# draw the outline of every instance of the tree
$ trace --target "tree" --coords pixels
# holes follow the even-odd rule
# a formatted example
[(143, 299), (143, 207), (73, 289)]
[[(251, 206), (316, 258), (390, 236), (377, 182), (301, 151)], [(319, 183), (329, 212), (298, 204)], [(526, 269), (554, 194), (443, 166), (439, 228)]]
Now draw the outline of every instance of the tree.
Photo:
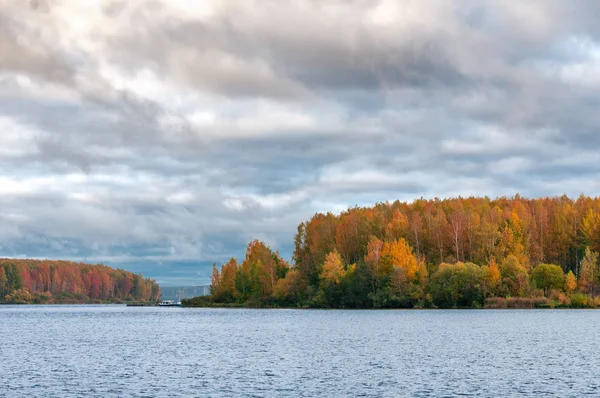
[(300, 272), (296, 269), (292, 268), (286, 275), (286, 276), (278, 281), (274, 294), (276, 299), (282, 302), (295, 304), (299, 302), (302, 295), (302, 291), (304, 287)]
[(13, 264), (8, 264), (4, 266), (7, 282), (7, 288), (8, 292), (13, 292), (11, 291), (22, 289), (23, 286), (21, 273), (20, 270), (15, 263), (11, 263)]
[(503, 262), (500, 268), (501, 278), (500, 288), (502, 295), (515, 297), (524, 296), (528, 281), (528, 274), (526, 269), (522, 266), (517, 257), (513, 255), (509, 255)]
[(466, 223), (465, 214), (462, 208), (457, 209), (450, 216), (450, 225), (451, 235), (455, 252), (456, 257), (456, 261), (460, 261), (460, 255), (462, 247), (462, 243), (461, 241), (464, 227)]
[(565, 279), (565, 286), (568, 292), (573, 292), (577, 287), (577, 280), (575, 276), (572, 271), (570, 271), (566, 274)]
[(213, 268), (211, 280), (211, 295), (216, 302), (232, 302), (237, 297), (236, 284), (236, 280), (238, 268), (237, 260), (232, 257), (229, 261), (221, 266), (221, 271), (218, 270), (216, 264), (213, 264)]
[(345, 273), (343, 263), (340, 254), (335, 250), (328, 254), (323, 265), (320, 275), (321, 280), (328, 284), (338, 285), (341, 281)]
[[(275, 253), (258, 241), (251, 243), (245, 260), (235, 273), (233, 288), (238, 301), (273, 299), (324, 305), (353, 306), (409, 306), (425, 299), (430, 287), (443, 281), (428, 279), (428, 272), (437, 271), (440, 263), (453, 263), (453, 271), (443, 270), (461, 283), (476, 270), (467, 263), (457, 263), (467, 259), (477, 266), (484, 298), (495, 295), (516, 297), (536, 294), (538, 285), (546, 294), (556, 285), (550, 276), (557, 276), (556, 268), (541, 267), (533, 276), (533, 265), (554, 263), (563, 270), (574, 270), (564, 277), (564, 289), (574, 293), (576, 283), (584, 294), (600, 294), (600, 271), (594, 250), (600, 248), (600, 198), (581, 197), (574, 201), (566, 196), (534, 199), (523, 198), (517, 194), (513, 197), (487, 198), (418, 199), (412, 202), (379, 203), (371, 207), (352, 207), (338, 215), (330, 213), (316, 214), (309, 220), (300, 224), (294, 242), (294, 273), (285, 278), (291, 268)], [(51, 267), (49, 271), (23, 273), (22, 285), (33, 290), (45, 285), (53, 293), (63, 291), (81, 292), (81, 274), (63, 269), (58, 272)], [(336, 252), (340, 255), (333, 261), (330, 255)], [(353, 270), (343, 264), (357, 264)], [(219, 275), (223, 280), (223, 268)], [(319, 295), (321, 300), (312, 300)]]
[(160, 296), (160, 288), (155, 281), (127, 271), (112, 268), (99, 264), (89, 264), (60, 261), (16, 259), (0, 259), (0, 303), (8, 294), (14, 302), (16, 296), (21, 301), (30, 302), (51, 302), (55, 303), (70, 302), (83, 302), (99, 300), (115, 301), (136, 299), (141, 301), (152, 300), (158, 300)]
[(585, 255), (581, 262), (580, 266), (579, 285), (580, 290), (585, 293), (593, 294), (595, 290), (595, 286), (597, 285), (596, 281), (598, 274), (598, 253), (591, 251), (589, 247), (586, 246)]
[(385, 232), (386, 240), (391, 241), (395, 240), (400, 239), (408, 235), (408, 231), (409, 223), (406, 215), (398, 210), (394, 210), (391, 221), (387, 224), (385, 228)]
[(484, 296), (488, 297), (496, 294), (497, 288), (501, 281), (501, 273), (496, 263), (493, 259), (490, 264), (482, 266), (483, 278), (482, 283), (484, 291)]
[[(253, 240), (248, 245), (245, 258), (241, 265), (236, 277), (242, 279), (234, 284), (240, 298), (244, 301), (251, 297), (255, 300), (263, 301), (272, 299), (275, 288), (279, 279), (283, 278), (290, 268), (288, 263), (281, 259), (278, 253), (274, 253), (271, 249), (262, 242), (258, 240)], [(235, 287), (229, 286), (228, 291), (233, 291)], [(230, 276), (233, 275), (233, 269), (231, 269)], [(228, 266), (232, 267), (231, 260)]]
[[(101, 281), (96, 272), (91, 272), (89, 280), (89, 297), (92, 299), (99, 299), (101, 292)], [(139, 299), (143, 298), (143, 286), (144, 288), (143, 280), (139, 281), (136, 277), (134, 280), (134, 287), (136, 294), (135, 298), (139, 300)]]
[(408, 279), (410, 280), (414, 280), (420, 268), (420, 265), (413, 253), (412, 250), (404, 238), (390, 242), (385, 242), (382, 249), (381, 254), (382, 271), (384, 275), (390, 275), (392, 270), (395, 268), (399, 268), (404, 270)]
[(582, 227), (585, 243), (595, 251), (600, 251), (600, 214), (593, 209), (590, 209), (587, 213), (584, 218)]
[[(131, 275), (126, 274), (122, 277), (121, 282), (121, 289), (122, 298), (126, 298), (131, 295), (131, 291), (133, 286)], [(76, 289), (72, 289), (74, 293), (74, 291)], [(73, 284), (76, 286), (76, 283)]]
[(9, 293), (8, 290), (8, 281), (3, 266), (0, 266), (0, 302), (4, 296)]
[(553, 289), (563, 289), (565, 284), (565, 277), (561, 267), (553, 264), (540, 264), (534, 268), (532, 272), (532, 279), (536, 287), (544, 290), (545, 297), (549, 291)]
[(250, 276), (247, 268), (239, 267), (236, 272), (235, 285), (236, 298), (239, 302), (243, 302), (247, 301), (250, 297), (252, 293), (252, 289)]
[(381, 280), (389, 276), (389, 271), (384, 269), (382, 262), (382, 257), (384, 242), (374, 236), (372, 236), (367, 247), (367, 254), (364, 259), (365, 262), (371, 274), (372, 292), (375, 292), (380, 288)]
[(228, 301), (233, 301), (237, 294), (235, 287), (235, 279), (237, 274), (238, 264), (236, 258), (231, 258), (227, 263), (223, 264), (221, 269), (220, 278), (221, 299)]
[[(133, 297), (137, 300), (140, 300), (143, 296), (143, 281), (142, 277), (138, 274), (137, 274), (133, 276), (132, 289), (132, 293)], [(92, 283), (90, 283), (90, 297), (95, 298), (92, 294), (92, 290), (93, 288), (91, 287)], [(99, 289), (95, 290), (94, 288), (96, 295), (99, 290)]]
[(442, 263), (436, 272), (432, 274), (428, 288), (435, 305), (443, 308), (466, 307), (478, 306), (482, 305), (484, 296), (484, 291), (482, 282), (484, 275), (482, 268), (472, 263), (465, 263), (459, 262), (455, 264)]
[(217, 263), (213, 263), (213, 268), (212, 273), (210, 279), (210, 293), (213, 298), (217, 298), (221, 297), (221, 273), (220, 275), (219, 270), (217, 267)]
[(419, 267), (414, 276), (409, 277), (407, 270), (407, 268), (399, 267), (394, 267), (390, 280), (389, 291), (389, 298), (390, 302), (395, 303), (394, 306), (401, 307), (412, 307), (419, 304), (425, 295), (424, 289), (426, 285), (427, 277), (427, 271), (424, 263), (422, 261), (418, 263)]
[(524, 237), (521, 220), (518, 214), (514, 211), (512, 211), (509, 217), (505, 222), (500, 237), (498, 245), (500, 247), (505, 258), (509, 256), (514, 256), (517, 260), (519, 264), (527, 268), (528, 259), (525, 253)]

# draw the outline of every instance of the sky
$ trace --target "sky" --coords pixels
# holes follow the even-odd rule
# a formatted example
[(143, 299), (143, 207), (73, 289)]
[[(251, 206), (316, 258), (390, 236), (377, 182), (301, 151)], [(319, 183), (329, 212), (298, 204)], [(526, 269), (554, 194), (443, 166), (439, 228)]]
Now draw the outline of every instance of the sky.
[(353, 0), (312, 1), (246, 0), (90, 1), (0, 0), (0, 257), (67, 259), (105, 264), (142, 273), (165, 285), (209, 284), (211, 263), (243, 256), (247, 242), (258, 237), (291, 261), (296, 226), (314, 214), (389, 201), (458, 196), (511, 196), (598, 195), (600, 191), (600, 2), (589, 1)]

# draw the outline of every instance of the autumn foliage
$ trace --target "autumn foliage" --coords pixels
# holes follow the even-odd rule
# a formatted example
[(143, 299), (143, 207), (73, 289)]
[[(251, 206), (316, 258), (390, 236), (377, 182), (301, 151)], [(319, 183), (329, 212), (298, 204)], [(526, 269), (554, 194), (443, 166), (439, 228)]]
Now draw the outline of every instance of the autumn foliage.
[(157, 301), (161, 294), (160, 288), (155, 281), (130, 272), (101, 265), (94, 265), (64, 261), (0, 259), (0, 302), (19, 303), (72, 303), (95, 302), (118, 302), (130, 300), (143, 301)]
[[(213, 270), (211, 281), (211, 296), (217, 302), (246, 302), (257, 303), (274, 301), (276, 295), (281, 296), (286, 294), (281, 291), (282, 287), (281, 280), (285, 278), (290, 269), (290, 265), (263, 243), (255, 239), (248, 246), (245, 258), (242, 263), (238, 264), (237, 260), (233, 258), (221, 266), (220, 272), (214, 263)], [(289, 280), (287, 285), (293, 285)]]
[[(484, 198), (420, 199), (410, 202), (380, 203), (372, 207), (354, 207), (338, 215), (317, 213), (309, 220), (300, 224), (294, 240), (293, 267), (261, 242), (252, 241), (241, 266), (233, 259), (213, 272), (213, 298), (217, 301), (243, 303), (253, 302), (287, 305), (334, 307), (480, 307), (492, 302), (494, 306), (540, 303), (569, 306), (573, 297), (573, 306), (594, 305), (598, 300), (593, 298), (600, 293), (600, 274), (597, 254), (600, 249), (600, 199), (581, 196), (575, 200), (565, 196), (548, 198), (528, 199), (517, 195), (511, 198)], [(529, 296), (530, 300), (515, 300)]]

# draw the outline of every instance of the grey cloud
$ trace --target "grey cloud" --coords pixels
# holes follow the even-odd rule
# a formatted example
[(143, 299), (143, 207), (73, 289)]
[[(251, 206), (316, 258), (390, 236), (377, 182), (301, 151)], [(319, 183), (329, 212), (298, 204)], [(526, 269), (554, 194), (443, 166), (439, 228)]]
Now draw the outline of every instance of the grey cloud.
[[(459, 84), (468, 78), (457, 70), (443, 44), (443, 31), (408, 36), (400, 32), (388, 31), (379, 32), (364, 25), (362, 18), (369, 9), (364, 3), (358, 8), (351, 3), (333, 2), (341, 11), (338, 19), (328, 19), (305, 7), (275, 2), (264, 2), (260, 4), (225, 2), (216, 21), (183, 22), (164, 17), (159, 21), (149, 18), (146, 10), (134, 14), (143, 35), (137, 30), (112, 37), (115, 59), (119, 62), (144, 62), (164, 74), (171, 73), (194, 85), (230, 95), (265, 95), (279, 98), (301, 96), (303, 88), (310, 89), (376, 90), (392, 86), (438, 86)], [(237, 69), (243, 65), (248, 74)], [(220, 70), (212, 69), (215, 64)], [(161, 14), (155, 10), (155, 17)], [(293, 81), (298, 83), (294, 89)]]
[[(513, 195), (598, 194), (598, 103), (600, 35), (596, 4), (582, 1), (498, 2), (460, 1), (405, 2), (392, 24), (375, 24), (367, 19), (381, 2), (359, 1), (248, 2), (220, 1), (213, 16), (196, 18), (191, 12), (178, 12), (170, 2), (105, 2), (85, 27), (69, 28), (68, 17), (77, 13), (68, 2), (39, 2), (38, 8), (16, 3), (0, 19), (0, 124), (19, 128), (0, 132), (0, 256), (33, 256), (98, 261), (142, 271), (167, 283), (207, 281), (211, 262), (243, 255), (245, 242), (255, 237), (264, 239), (290, 259), (295, 226), (317, 212), (390, 200), (455, 195)], [(383, 18), (394, 17), (395, 10), (385, 10)]]
[[(24, 25), (14, 17), (22, 17), (16, 8), (11, 8), (7, 5), (2, 5), (10, 10), (9, 12), (0, 14), (0, 71), (6, 70), (30, 74), (39, 77), (68, 84), (72, 81), (75, 71), (63, 57), (67, 56), (62, 51), (51, 48), (43, 40), (43, 28), (39, 26), (35, 28), (24, 29)], [(13, 15), (10, 11), (14, 11)]]

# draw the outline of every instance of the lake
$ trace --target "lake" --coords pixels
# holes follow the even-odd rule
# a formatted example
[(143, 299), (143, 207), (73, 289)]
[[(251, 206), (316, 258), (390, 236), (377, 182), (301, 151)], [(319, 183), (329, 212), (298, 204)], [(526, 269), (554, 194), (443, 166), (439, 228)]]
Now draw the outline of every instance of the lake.
[(0, 306), (0, 397), (72, 397), (267, 396), (271, 397), (324, 396), (478, 396), (600, 396), (600, 311), (588, 310), (387, 310), (380, 311), (207, 309), (107, 306)]

